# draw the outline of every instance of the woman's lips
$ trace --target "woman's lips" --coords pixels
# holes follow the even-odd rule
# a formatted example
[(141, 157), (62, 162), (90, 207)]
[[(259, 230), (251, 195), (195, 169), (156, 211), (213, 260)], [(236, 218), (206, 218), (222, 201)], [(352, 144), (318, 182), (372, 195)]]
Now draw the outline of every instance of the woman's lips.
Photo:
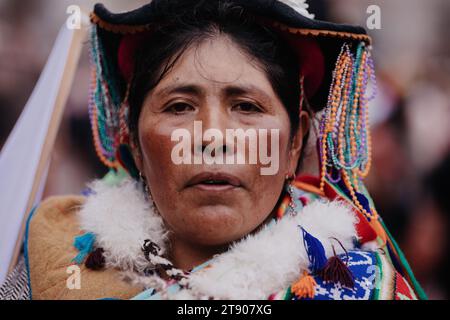
[(243, 187), (240, 179), (233, 175), (225, 173), (219, 172), (204, 172), (194, 176), (187, 182), (186, 187), (189, 188), (191, 187), (205, 191), (224, 191), (236, 188)]

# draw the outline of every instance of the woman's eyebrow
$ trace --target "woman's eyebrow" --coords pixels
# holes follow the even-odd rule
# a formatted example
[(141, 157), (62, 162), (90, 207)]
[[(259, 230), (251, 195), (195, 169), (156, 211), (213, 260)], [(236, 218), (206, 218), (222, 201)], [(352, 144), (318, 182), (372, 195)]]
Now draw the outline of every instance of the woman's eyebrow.
[(260, 96), (264, 101), (268, 102), (272, 100), (270, 96), (263, 90), (253, 85), (231, 85), (233, 86), (228, 86), (223, 89), (224, 94), (227, 96), (236, 96), (248, 94), (254, 94)]
[(203, 88), (199, 86), (192, 84), (174, 84), (166, 87), (160, 90), (155, 93), (156, 96), (163, 96), (177, 93), (188, 94), (199, 96), (203, 95), (205, 93)]
[[(206, 94), (206, 90), (202, 87), (198, 85), (194, 84), (184, 83), (186, 84), (173, 84), (166, 87), (160, 90), (155, 93), (156, 96), (163, 96), (173, 94), (189, 94), (199, 96), (203, 96)], [(238, 96), (248, 94), (254, 94), (260, 96), (263, 100), (267, 101), (271, 101), (271, 98), (264, 90), (260, 89), (253, 85), (231, 85), (224, 87), (221, 91), (223, 97)]]

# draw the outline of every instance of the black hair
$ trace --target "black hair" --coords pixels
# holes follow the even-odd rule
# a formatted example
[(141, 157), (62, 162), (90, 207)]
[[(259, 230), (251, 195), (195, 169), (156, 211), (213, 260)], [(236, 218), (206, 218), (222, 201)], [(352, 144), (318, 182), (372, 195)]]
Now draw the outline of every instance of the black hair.
[(217, 1), (199, 0), (196, 5), (189, 7), (171, 7), (170, 11), (160, 17), (161, 21), (153, 29), (150, 39), (139, 48), (136, 54), (134, 74), (130, 84), (129, 99), (130, 110), (129, 119), (129, 127), (132, 139), (137, 137), (138, 120), (144, 100), (150, 91), (154, 89), (189, 47), (196, 45), (209, 38), (222, 34), (229, 36), (256, 64), (265, 73), (275, 92), (286, 109), (290, 120), (292, 138), (299, 128), (299, 108), (300, 100), (299, 63), (295, 52), (272, 30), (258, 23), (254, 17), (246, 12), (242, 7), (229, 1)]

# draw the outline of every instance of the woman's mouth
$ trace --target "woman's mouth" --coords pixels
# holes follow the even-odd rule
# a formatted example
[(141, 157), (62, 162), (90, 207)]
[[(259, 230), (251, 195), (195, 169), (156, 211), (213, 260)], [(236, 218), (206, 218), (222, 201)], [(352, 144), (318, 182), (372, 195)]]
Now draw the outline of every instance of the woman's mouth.
[(242, 185), (240, 179), (235, 176), (228, 174), (219, 172), (215, 173), (209, 172), (204, 172), (199, 174), (198, 174), (191, 178), (186, 185), (187, 188), (193, 187), (194, 188), (205, 191), (223, 191), (241, 187)]

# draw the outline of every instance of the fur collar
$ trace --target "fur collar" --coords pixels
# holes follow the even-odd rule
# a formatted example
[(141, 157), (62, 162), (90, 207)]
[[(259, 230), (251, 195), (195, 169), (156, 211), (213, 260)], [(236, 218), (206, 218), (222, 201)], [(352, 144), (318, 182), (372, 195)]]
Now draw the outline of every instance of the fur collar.
[[(248, 236), (233, 244), (228, 251), (213, 258), (209, 267), (192, 273), (189, 277), (189, 284), (192, 290), (182, 290), (172, 298), (194, 298), (194, 292), (221, 299), (267, 299), (270, 294), (285, 289), (295, 281), (303, 271), (308, 269), (309, 262), (299, 225), (323, 243), (328, 258), (333, 254), (331, 238), (337, 238), (348, 251), (354, 249), (354, 241), (357, 236), (355, 225), (357, 219), (351, 209), (344, 202), (319, 200), (306, 206), (294, 216), (289, 215), (262, 228), (258, 233)], [(162, 218), (153, 210), (140, 187), (133, 181), (128, 179), (116, 186), (110, 186), (98, 180), (90, 185), (93, 192), (79, 212), (81, 228), (96, 235), (96, 246), (101, 247), (105, 250), (106, 266), (124, 271), (143, 270), (148, 263), (140, 249), (145, 240), (149, 239), (159, 245), (164, 252), (166, 248), (168, 230), (166, 230)], [(336, 252), (341, 253), (343, 249), (335, 245)]]

